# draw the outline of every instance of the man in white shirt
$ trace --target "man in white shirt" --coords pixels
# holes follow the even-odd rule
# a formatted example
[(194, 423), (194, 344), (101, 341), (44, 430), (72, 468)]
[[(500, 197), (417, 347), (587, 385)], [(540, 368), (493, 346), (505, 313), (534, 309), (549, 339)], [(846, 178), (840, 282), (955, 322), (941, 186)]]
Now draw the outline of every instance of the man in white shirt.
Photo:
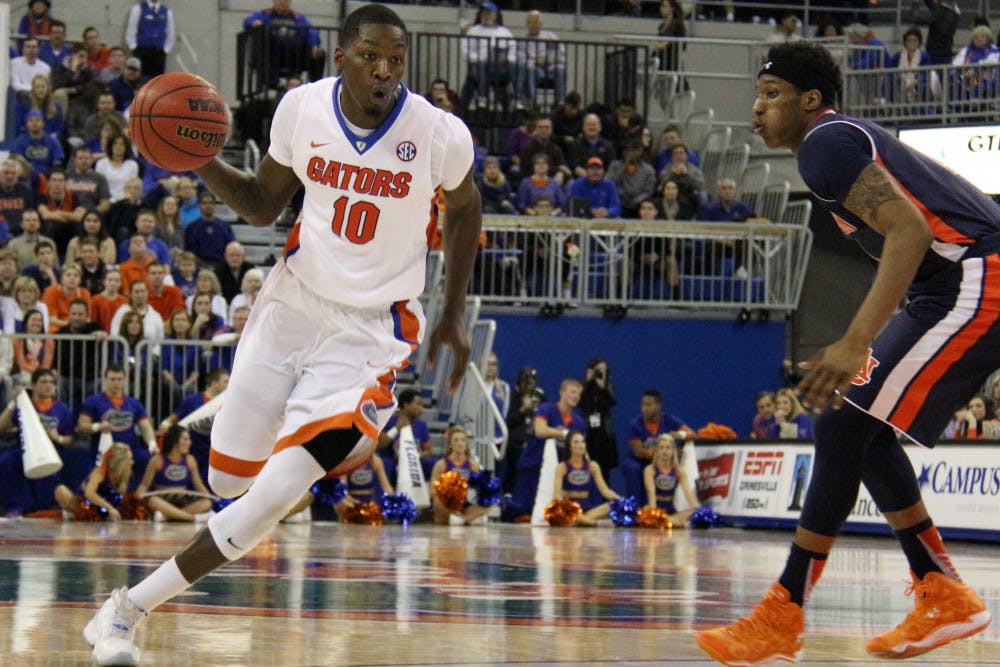
[(39, 58), (40, 47), (37, 38), (29, 37), (24, 40), (22, 51), (23, 55), (10, 60), (10, 84), (18, 94), (19, 97), (26, 97), (30, 91), (32, 79), (39, 74), (49, 77), (51, 70), (50, 66)]
[(488, 106), (488, 88), (494, 87), (497, 105), (506, 110), (509, 103), (508, 85), (511, 81), (516, 53), (516, 44), (508, 39), (514, 37), (509, 29), (497, 23), (498, 15), (497, 6), (492, 2), (485, 2), (480, 6), (478, 23), (469, 28), (461, 42), (462, 57), (470, 66), (460, 94), (461, 107), (471, 110)]
[(518, 44), (516, 93), (519, 102), (523, 101), (526, 107), (535, 106), (536, 91), (539, 84), (554, 88), (554, 100), (561, 103), (566, 93), (566, 46), (560, 43), (557, 35), (549, 30), (543, 30), (541, 13), (537, 10), (533, 10), (528, 13), (526, 20), (526, 40)]

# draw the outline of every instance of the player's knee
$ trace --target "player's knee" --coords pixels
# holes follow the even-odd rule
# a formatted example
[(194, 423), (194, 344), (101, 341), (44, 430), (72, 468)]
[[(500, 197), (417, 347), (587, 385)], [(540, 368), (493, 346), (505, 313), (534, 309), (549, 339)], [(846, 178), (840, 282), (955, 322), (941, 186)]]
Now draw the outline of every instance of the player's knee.
[(829, 409), (818, 416), (814, 424), (814, 433), (817, 446), (817, 455), (821, 454), (820, 450), (827, 452), (848, 452), (860, 456), (876, 432), (884, 426), (881, 422), (853, 406), (847, 405), (838, 410)]
[(235, 498), (246, 492), (254, 481), (255, 477), (244, 477), (238, 476), (210, 467), (208, 474), (208, 483), (213, 492), (223, 498)]

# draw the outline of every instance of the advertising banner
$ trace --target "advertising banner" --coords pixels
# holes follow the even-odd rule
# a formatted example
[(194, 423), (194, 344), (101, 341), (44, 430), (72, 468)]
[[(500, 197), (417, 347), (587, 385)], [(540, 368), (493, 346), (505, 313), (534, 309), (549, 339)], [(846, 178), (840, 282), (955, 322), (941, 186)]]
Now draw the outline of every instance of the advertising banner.
[[(787, 443), (779, 441), (748, 444), (699, 444), (696, 449), (698, 473), (697, 492), (701, 502), (710, 504), (727, 522), (737, 525), (751, 525), (793, 527), (798, 519), (812, 472), (814, 453), (812, 443)], [(924, 501), (932, 517), (943, 533), (973, 539), (1000, 541), (1000, 446), (993, 444), (939, 445), (932, 450), (909, 444), (904, 448), (912, 463)], [(848, 520), (847, 530), (889, 532), (887, 524), (863, 484)]]

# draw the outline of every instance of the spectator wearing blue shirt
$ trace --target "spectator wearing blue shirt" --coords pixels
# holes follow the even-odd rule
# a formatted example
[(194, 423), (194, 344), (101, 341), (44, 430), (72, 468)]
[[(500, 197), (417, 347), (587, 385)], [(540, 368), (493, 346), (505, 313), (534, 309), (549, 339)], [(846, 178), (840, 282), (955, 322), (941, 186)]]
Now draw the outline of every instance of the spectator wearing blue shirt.
[(867, 25), (860, 23), (854, 23), (845, 28), (845, 33), (848, 37), (852, 45), (860, 47), (872, 47), (852, 50), (849, 55), (849, 68), (853, 70), (876, 69), (884, 67), (890, 58), (888, 51), (884, 42), (875, 37), (874, 33)]
[(378, 452), (385, 465), (387, 477), (395, 484), (396, 460), (398, 453), (400, 428), (410, 426), (420, 454), (422, 469), (425, 479), (429, 479), (435, 461), (431, 447), (430, 431), (425, 421), (420, 419), (424, 409), (421, 395), (417, 390), (410, 389), (399, 392), (397, 410), (390, 418), (383, 430), (379, 435)]
[(543, 458), (545, 443), (550, 437), (555, 439), (560, 460), (568, 457), (565, 440), (571, 431), (586, 432), (586, 424), (578, 410), (582, 389), (581, 383), (577, 380), (569, 378), (562, 381), (559, 392), (559, 401), (555, 403), (542, 403), (538, 408), (533, 419), (533, 437), (527, 441), (517, 463), (517, 472), (515, 488), (510, 502), (505, 510), (506, 517), (515, 520), (524, 515), (531, 514), (535, 501)]
[(185, 230), (185, 249), (194, 253), (201, 262), (214, 266), (222, 264), (225, 260), (225, 248), (232, 241), (236, 240), (231, 227), (226, 223), (213, 217), (217, 203), (215, 196), (211, 191), (205, 191), (198, 196), (201, 217), (189, 225)]
[[(60, 474), (54, 474), (38, 479), (28, 479), (25, 475), (21, 447), (6, 447), (0, 454), (0, 485), (5, 497), (5, 516), (11, 517), (51, 508), (53, 501), (55, 488), (60, 481)], [(75, 425), (71, 408), (56, 398), (56, 379), (54, 371), (47, 368), (38, 368), (31, 375), (31, 400), (43, 428), (60, 452), (73, 442)], [(20, 413), (16, 409), (15, 402), (12, 400), (0, 414), (0, 430), (6, 431), (12, 426), (20, 428)]]
[[(163, 241), (155, 236), (156, 220), (155, 213), (149, 209), (141, 209), (138, 213), (135, 220), (135, 231), (133, 235), (139, 235), (143, 236), (148, 251), (154, 254), (158, 263), (170, 266), (172, 261), (170, 247)], [(126, 261), (130, 258), (129, 246), (131, 241), (131, 236), (119, 244), (117, 251), (117, 259), (119, 264)]]
[(621, 207), (617, 189), (613, 182), (603, 176), (605, 166), (602, 159), (598, 157), (592, 157), (587, 160), (586, 167), (586, 175), (573, 181), (570, 187), (569, 195), (572, 200), (585, 200), (591, 218), (619, 218), (621, 213)]
[(520, 211), (528, 215), (534, 215), (534, 204), (538, 197), (544, 194), (548, 196), (552, 205), (551, 215), (562, 215), (566, 206), (564, 191), (555, 178), (549, 176), (549, 165), (548, 158), (543, 152), (535, 155), (532, 161), (533, 170), (531, 175), (522, 179), (518, 189), (517, 200), (517, 206)]
[(132, 54), (141, 61), (142, 69), (150, 78), (164, 73), (167, 55), (173, 48), (175, 37), (174, 17), (172, 11), (159, 0), (145, 0), (134, 4), (130, 11), (126, 28), (126, 42)]
[(699, 221), (722, 222), (744, 222), (748, 218), (754, 216), (754, 211), (744, 202), (736, 199), (736, 184), (734, 180), (729, 178), (718, 179), (715, 201), (700, 206), (696, 217)]
[(11, 147), (11, 153), (23, 155), (36, 171), (46, 174), (58, 163), (64, 163), (65, 155), (61, 144), (45, 131), (45, 120), (44, 115), (39, 109), (31, 109), (26, 115), (25, 124), (27, 129), (16, 138)]
[(639, 498), (643, 498), (643, 470), (654, 458), (657, 446), (656, 441), (660, 434), (667, 433), (673, 436), (678, 443), (694, 437), (694, 431), (683, 422), (679, 417), (662, 412), (663, 400), (662, 393), (655, 389), (646, 389), (642, 394), (639, 415), (630, 422), (627, 431), (627, 442), (631, 450), (619, 466), (625, 481), (625, 496), (631, 495)]
[[(299, 76), (304, 71), (308, 72), (308, 80), (313, 81), (323, 78), (326, 54), (321, 45), (319, 34), (307, 17), (291, 8), (292, 0), (273, 0), (272, 7), (255, 12), (246, 17), (243, 24), (244, 30), (249, 31), (263, 27), (261, 37), (264, 41), (262, 46), (251, 50), (256, 57), (264, 56), (267, 60), (268, 85), (275, 87), (280, 77)], [(258, 62), (257, 67), (263, 66)]]
[(68, 57), (72, 55), (74, 49), (72, 44), (66, 41), (67, 28), (65, 23), (57, 19), (52, 19), (50, 26), (49, 40), (41, 43), (39, 49), (39, 59), (47, 63), (54, 70), (56, 66), (62, 64)]
[[(661, 140), (662, 148), (655, 154), (653, 162), (653, 166), (657, 174), (661, 173), (665, 167), (671, 163), (673, 158), (673, 149), (675, 145), (682, 144), (680, 128), (675, 124), (669, 124), (664, 130), (661, 136)], [(700, 156), (697, 151), (686, 146), (687, 162), (697, 167), (700, 167)]]
[(142, 63), (139, 58), (133, 56), (128, 58), (121, 76), (114, 79), (107, 85), (115, 100), (115, 109), (120, 112), (124, 112), (131, 104), (137, 91), (147, 79), (143, 76)]

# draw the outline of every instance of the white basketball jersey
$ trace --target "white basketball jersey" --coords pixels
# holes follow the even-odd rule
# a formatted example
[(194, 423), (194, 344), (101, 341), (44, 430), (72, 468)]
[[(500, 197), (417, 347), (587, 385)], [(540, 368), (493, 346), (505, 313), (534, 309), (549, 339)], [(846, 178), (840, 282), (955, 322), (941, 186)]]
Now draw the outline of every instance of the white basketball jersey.
[(365, 138), (356, 135), (343, 117), (339, 105), (340, 79), (331, 77), (290, 90), (278, 106), (273, 119), (269, 153), (276, 162), (292, 168), (306, 187), (302, 213), (286, 244), (285, 259), (291, 272), (317, 294), (339, 303), (360, 307), (385, 307), (397, 301), (417, 298), (423, 290), (432, 202), (437, 186), (451, 191), (459, 186), (471, 167), (474, 155), (470, 132), (460, 119), (435, 107), (400, 84), (399, 100), (388, 118)]

